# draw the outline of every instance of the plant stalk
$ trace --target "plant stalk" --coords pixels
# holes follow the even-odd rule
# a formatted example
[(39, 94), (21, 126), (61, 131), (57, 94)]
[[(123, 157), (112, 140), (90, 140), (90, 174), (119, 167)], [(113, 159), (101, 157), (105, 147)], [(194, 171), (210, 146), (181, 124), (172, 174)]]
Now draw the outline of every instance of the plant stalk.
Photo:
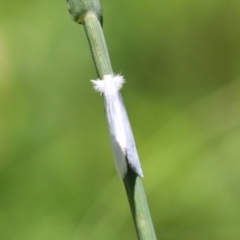
[[(68, 5), (69, 11), (72, 16), (73, 20), (79, 23), (84, 25), (84, 27), (91, 51), (94, 62), (97, 72), (99, 78), (102, 79), (104, 75), (113, 74), (113, 72), (108, 52), (107, 47), (101, 25), (102, 21), (102, 16), (100, 0), (68, 0)], [(141, 178), (128, 166), (128, 170), (126, 175), (124, 179), (123, 179), (134, 222), (137, 234), (139, 240), (155, 240), (156, 238), (153, 225), (146, 198)]]

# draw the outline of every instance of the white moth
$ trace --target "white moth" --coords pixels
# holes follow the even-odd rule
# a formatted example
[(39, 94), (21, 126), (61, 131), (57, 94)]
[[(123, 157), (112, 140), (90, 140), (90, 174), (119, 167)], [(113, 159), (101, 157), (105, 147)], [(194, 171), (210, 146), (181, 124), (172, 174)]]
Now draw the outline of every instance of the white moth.
[(123, 85), (125, 81), (123, 77), (119, 75), (105, 75), (102, 80), (99, 79), (90, 81), (94, 84), (94, 89), (102, 95), (103, 95), (104, 99), (105, 108), (111, 140), (115, 162), (118, 173), (123, 180), (126, 175), (129, 166), (136, 173), (143, 178), (143, 173), (141, 167), (132, 131), (127, 114), (120, 92), (120, 90)]

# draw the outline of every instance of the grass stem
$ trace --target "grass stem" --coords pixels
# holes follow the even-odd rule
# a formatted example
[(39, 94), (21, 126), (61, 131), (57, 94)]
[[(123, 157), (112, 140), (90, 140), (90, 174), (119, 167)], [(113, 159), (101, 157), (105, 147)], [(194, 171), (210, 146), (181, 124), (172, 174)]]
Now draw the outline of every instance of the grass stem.
[[(102, 21), (101, 5), (99, 0), (68, 0), (68, 5), (69, 11), (75, 21), (79, 23), (84, 25), (84, 27), (91, 51), (96, 69), (99, 77), (102, 80), (104, 75), (113, 74), (113, 72), (108, 52), (107, 47), (101, 25)], [(124, 179), (124, 183), (133, 218), (138, 237), (139, 240), (155, 240), (156, 238), (145, 194), (141, 178), (128, 166), (128, 171)]]

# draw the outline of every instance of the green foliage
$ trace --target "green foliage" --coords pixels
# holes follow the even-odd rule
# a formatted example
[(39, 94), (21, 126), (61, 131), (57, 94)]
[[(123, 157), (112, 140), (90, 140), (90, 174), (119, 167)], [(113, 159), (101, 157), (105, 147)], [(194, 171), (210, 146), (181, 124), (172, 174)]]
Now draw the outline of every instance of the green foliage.
[[(115, 71), (122, 73), (128, 80), (122, 92), (135, 135), (145, 177), (143, 180), (158, 238), (165, 240), (183, 239), (188, 240), (238, 240), (240, 236), (240, 190), (240, 136), (240, 29), (240, 4), (239, 0), (219, 1), (157, 1), (146, 5), (146, 1), (103, 1), (105, 23), (104, 28), (111, 58)], [(135, 239), (135, 234), (124, 189), (115, 171), (102, 103), (93, 91), (89, 80), (97, 78), (83, 27), (73, 23), (69, 17), (65, 1), (14, 1), (10, 4), (5, 1), (0, 1), (0, 193), (0, 240), (23, 240), (128, 239)]]

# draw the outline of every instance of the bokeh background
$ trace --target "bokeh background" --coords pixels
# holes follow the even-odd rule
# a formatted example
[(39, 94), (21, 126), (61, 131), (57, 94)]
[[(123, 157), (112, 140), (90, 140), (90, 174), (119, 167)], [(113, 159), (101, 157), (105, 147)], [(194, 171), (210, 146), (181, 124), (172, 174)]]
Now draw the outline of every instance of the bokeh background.
[[(103, 0), (104, 30), (114, 71), (123, 74), (127, 80), (122, 92), (134, 132), (145, 176), (143, 180), (158, 238), (164, 240), (240, 240), (240, 0), (234, 0), (185, 0), (137, 1)], [(83, 27), (73, 22), (67, 10), (66, 1), (0, 0), (0, 240), (51, 240), (136, 239), (135, 233), (124, 187), (115, 170), (101, 97), (93, 91), (89, 80), (97, 77)]]

